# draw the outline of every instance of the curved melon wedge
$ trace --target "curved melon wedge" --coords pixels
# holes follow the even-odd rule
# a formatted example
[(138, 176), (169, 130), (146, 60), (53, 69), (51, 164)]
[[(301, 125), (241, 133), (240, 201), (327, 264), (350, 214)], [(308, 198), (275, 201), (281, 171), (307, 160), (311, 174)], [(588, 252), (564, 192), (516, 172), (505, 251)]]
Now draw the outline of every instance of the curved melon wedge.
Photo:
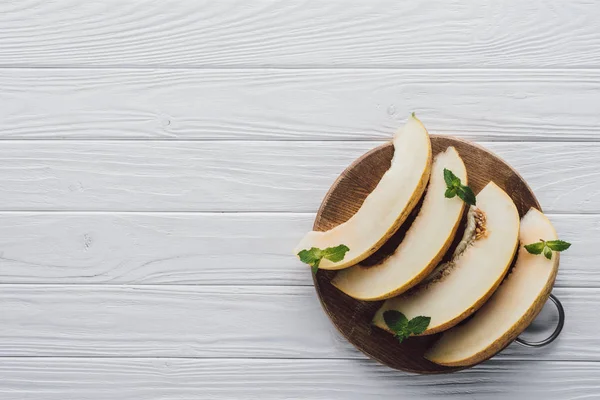
[(410, 227), (403, 240), (392, 255), (376, 265), (366, 267), (359, 264), (338, 272), (331, 283), (345, 293), (357, 299), (370, 301), (390, 298), (404, 292), (425, 278), (439, 262), (448, 249), (460, 223), (465, 204), (458, 196), (450, 199), (444, 196), (447, 187), (443, 176), (445, 167), (451, 171), (467, 185), (467, 172), (464, 164), (454, 147), (449, 147), (446, 151), (437, 155), (433, 161), (431, 177), (419, 214)]
[[(498, 352), (515, 339), (521, 331), (529, 325), (540, 311), (551, 290), (557, 274), (559, 258), (556, 252), (550, 261), (542, 255), (531, 255), (521, 246), (518, 255), (517, 262), (511, 273), (487, 303), (466, 324), (453, 328), (444, 334), (424, 356), (437, 364), (449, 366), (469, 366), (484, 361)], [(537, 242), (541, 239), (548, 240), (557, 240), (557, 235), (550, 221), (538, 210), (531, 208), (521, 221), (520, 240), (523, 245)]]
[(416, 287), (400, 296), (386, 301), (376, 314), (373, 323), (384, 329), (388, 329), (383, 318), (384, 311), (392, 309), (402, 312), (409, 320), (417, 316), (431, 317), (430, 326), (421, 334), (426, 335), (440, 332), (450, 328), (466, 318), (479, 308), (491, 295), (501, 282), (512, 261), (518, 244), (519, 224), (518, 212), (511, 198), (494, 183), (490, 182), (477, 196), (477, 207), (485, 216), (485, 234), (477, 237), (454, 261), (434, 279)]
[(314, 247), (322, 249), (345, 244), (349, 249), (342, 261), (334, 262), (323, 258), (318, 268), (333, 270), (346, 268), (358, 263), (372, 254), (392, 236), (406, 219), (421, 197), (428, 182), (431, 168), (431, 145), (429, 136), (423, 124), (415, 117), (411, 116), (405, 126), (396, 133), (393, 140), (394, 154), (390, 167), (385, 173), (376, 187), (366, 198), (358, 211), (347, 221), (328, 231), (323, 232), (311, 231), (303, 238), (294, 251), (296, 254), (302, 250)]

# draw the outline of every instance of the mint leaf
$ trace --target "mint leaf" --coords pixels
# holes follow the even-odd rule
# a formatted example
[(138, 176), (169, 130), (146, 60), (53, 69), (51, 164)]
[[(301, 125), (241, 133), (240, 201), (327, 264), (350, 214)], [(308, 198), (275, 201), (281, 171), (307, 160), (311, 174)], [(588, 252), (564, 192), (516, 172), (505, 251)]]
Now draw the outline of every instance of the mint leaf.
[(414, 318), (409, 321), (404, 314), (396, 310), (388, 310), (384, 312), (383, 317), (386, 324), (394, 333), (399, 342), (402, 343), (407, 338), (412, 335), (418, 335), (424, 332), (429, 325), (431, 318), (429, 317), (419, 316)]
[(568, 249), (571, 245), (571, 244), (565, 241), (559, 240), (553, 240), (551, 241), (546, 241), (546, 246), (550, 248), (551, 250), (560, 252)]
[(315, 263), (317, 263), (321, 260), (322, 256), (322, 250), (318, 248), (314, 247), (313, 247), (309, 250), (303, 250), (298, 253), (298, 255), (301, 261), (307, 264), (312, 265)]
[(338, 262), (343, 260), (345, 256), (346, 252), (350, 250), (347, 246), (346, 246), (342, 244), (335, 247), (329, 247), (322, 251), (323, 257), (333, 262)]
[(549, 247), (545, 246), (543, 252), (545, 257), (549, 260), (551, 260), (552, 256), (552, 251)]
[(454, 188), (447, 188), (445, 193), (445, 197), (448, 198), (452, 198), (456, 196), (456, 189)]
[(410, 336), (409, 332), (405, 331), (404, 331), (400, 333), (396, 333), (394, 336), (398, 339), (399, 343), (401, 343), (407, 338)]
[(476, 197), (474, 193), (470, 187), (463, 185), (461, 185), (459, 190), (457, 190), (457, 195), (466, 203), (470, 205), (476, 205)]
[(408, 324), (408, 320), (404, 314), (399, 311), (395, 310), (388, 310), (384, 312), (383, 317), (386, 324), (390, 329), (396, 333), (404, 332)]
[(452, 188), (460, 185), (461, 181), (451, 170), (444, 168), (443, 175), (444, 173), (444, 179), (446, 184), (448, 188)]
[(460, 179), (450, 170), (444, 168), (444, 180), (447, 186), (447, 189), (445, 193), (445, 198), (452, 198), (457, 195), (461, 199), (466, 203), (470, 205), (476, 205), (476, 197), (474, 193), (470, 187), (462, 184)]
[(532, 243), (533, 244), (524, 245), (525, 249), (531, 254), (535, 254), (536, 255), (541, 254), (545, 247), (545, 243), (541, 241), (540, 242)]
[(426, 330), (430, 323), (431, 319), (430, 317), (418, 316), (409, 321), (407, 327), (410, 332), (415, 335), (418, 335), (422, 333)]
[(529, 253), (538, 255), (543, 253), (546, 258), (550, 260), (552, 259), (552, 251), (560, 252), (568, 249), (572, 245), (566, 241), (558, 240), (545, 241), (540, 238), (540, 241), (532, 244), (524, 245), (525, 248)]
[(318, 271), (319, 266), (320, 262), (320, 260), (317, 261), (311, 265), (311, 270), (313, 274), (316, 274)]
[(314, 247), (308, 250), (303, 250), (298, 253), (300, 260), (301, 261), (311, 266), (313, 273), (317, 274), (315, 273), (318, 271), (319, 265), (322, 259), (325, 258), (333, 262), (338, 262), (344, 259), (346, 253), (350, 249), (343, 244), (335, 247), (330, 247), (323, 250), (318, 248)]

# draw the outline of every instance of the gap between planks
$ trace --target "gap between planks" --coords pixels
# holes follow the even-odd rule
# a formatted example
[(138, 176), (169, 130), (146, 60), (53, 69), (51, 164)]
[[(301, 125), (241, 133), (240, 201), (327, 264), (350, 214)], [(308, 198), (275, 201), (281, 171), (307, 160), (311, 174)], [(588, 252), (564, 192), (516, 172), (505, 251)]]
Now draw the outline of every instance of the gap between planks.
[(589, 65), (567, 66), (505, 66), (501, 67), (471, 66), (464, 68), (459, 66), (441, 65), (437, 67), (426, 67), (418, 65), (403, 66), (383, 65), (362, 65), (342, 64), (334, 66), (301, 64), (297, 63), (289, 66), (276, 64), (252, 65), (229, 65), (225, 64), (187, 65), (161, 64), (108, 64), (94, 65), (46, 64), (35, 65), (29, 64), (0, 64), (0, 69), (9, 70), (134, 70), (150, 70), (165, 71), (174, 70), (193, 71), (197, 70), (204, 71), (220, 70), (233, 71), (267, 71), (271, 70), (278, 71), (297, 70), (320, 71), (351, 71), (355, 70), (380, 71), (411, 71), (415, 70), (422, 71), (484, 71), (488, 72), (517, 71), (527, 72), (542, 71), (588, 71), (593, 72), (599, 70), (600, 66)]
[[(72, 210), (37, 209), (33, 210), (0, 210), (0, 216), (3, 214), (29, 215), (34, 214), (46, 214), (50, 213), (55, 215), (66, 214), (77, 214), (136, 215), (136, 214), (161, 216), (162, 215), (196, 215), (203, 216), (228, 215), (275, 216), (279, 215), (292, 216), (298, 216), (315, 215), (316, 211), (259, 211), (248, 210), (244, 211), (220, 211), (198, 210), (191, 211), (183, 210), (148, 210), (118, 210), (114, 211), (104, 210)], [(570, 212), (554, 211), (545, 213), (548, 217), (557, 216), (595, 216), (600, 215), (600, 212)]]
[[(371, 363), (385, 367), (372, 359), (364, 358), (334, 357), (329, 358), (291, 357), (260, 357), (256, 356), (238, 357), (209, 357), (187, 356), (135, 356), (131, 357), (123, 356), (107, 356), (103, 355), (93, 356), (24, 356), (0, 356), (0, 360), (8, 361), (11, 360), (36, 360), (34, 359), (55, 361), (66, 360), (125, 360), (129, 361), (142, 360), (197, 360), (205, 362), (222, 360), (231, 361), (243, 361), (248, 360), (267, 361), (271, 360), (276, 361), (312, 361), (325, 364), (334, 361), (340, 361), (363, 362)], [(557, 360), (536, 360), (528, 356), (520, 358), (516, 357), (506, 358), (499, 358), (495, 357), (484, 362), (485, 363), (495, 363), (510, 364), (521, 361), (533, 361), (546, 364), (563, 363), (600, 364), (600, 360), (563, 359)], [(390, 371), (395, 371), (391, 368)], [(402, 373), (402, 371), (397, 372)]]
[[(377, 141), (371, 138), (361, 139), (338, 139), (334, 138), (330, 139), (259, 139), (252, 140), (240, 139), (230, 139), (198, 138), (184, 139), (172, 138), (168, 139), (164, 138), (126, 138), (122, 139), (114, 138), (107, 139), (97, 138), (60, 138), (52, 139), (31, 137), (33, 138), (7, 139), (0, 138), (0, 143), (17, 142), (38, 142), (55, 143), (70, 142), (68, 143), (80, 142), (91, 143), (89, 142), (112, 143), (134, 142), (179, 143), (196, 143), (200, 142), (230, 144), (258, 143), (289, 143), (293, 144), (304, 143), (337, 143), (342, 144), (346, 142), (373, 143), (377, 146), (392, 140), (385, 140)], [(487, 137), (483, 136), (483, 139), (476, 138), (467, 140), (484, 146), (490, 143), (515, 144), (532, 144), (539, 143), (550, 144), (557, 143), (564, 144), (595, 143), (600, 142), (600, 135), (596, 138), (578, 138), (558, 137), (547, 140), (542, 139), (536, 140), (520, 140), (512, 138), (492, 137)], [(455, 136), (451, 134), (440, 134), (446, 136)]]

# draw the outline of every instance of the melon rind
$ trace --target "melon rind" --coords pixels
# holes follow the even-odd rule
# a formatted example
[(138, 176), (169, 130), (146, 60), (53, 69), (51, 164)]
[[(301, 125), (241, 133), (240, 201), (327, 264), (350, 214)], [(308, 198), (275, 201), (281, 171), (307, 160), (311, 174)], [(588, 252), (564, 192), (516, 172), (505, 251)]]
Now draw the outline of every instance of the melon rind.
[(369, 266), (359, 264), (340, 271), (332, 280), (332, 284), (347, 295), (360, 300), (371, 301), (386, 299), (401, 294), (427, 277), (440, 261), (450, 246), (461, 221), (465, 206), (464, 202), (457, 196), (448, 199), (444, 196), (447, 186), (444, 180), (444, 169), (450, 169), (466, 186), (467, 182), (467, 170), (455, 147), (450, 147), (443, 152), (435, 156), (432, 167), (431, 178), (420, 210), (416, 218), (409, 228), (402, 241), (393, 253), (378, 264)]
[(432, 160), (431, 142), (427, 131), (421, 122), (413, 114), (404, 127), (397, 131), (393, 138), (394, 154), (390, 168), (385, 172), (377, 186), (365, 199), (358, 211), (347, 221), (326, 232), (312, 231), (306, 234), (294, 251), (296, 255), (302, 250), (314, 247), (322, 249), (345, 244), (349, 249), (343, 260), (336, 262), (324, 259), (319, 264), (319, 269), (334, 270), (346, 268), (358, 263), (372, 254), (384, 244), (398, 229), (407, 218), (422, 196), (429, 180)]
[(519, 216), (515, 204), (505, 192), (491, 181), (477, 196), (477, 207), (486, 214), (488, 235), (472, 243), (453, 263), (452, 269), (439, 279), (422, 284), (397, 297), (387, 300), (375, 315), (373, 322), (376, 326), (389, 330), (382, 317), (385, 311), (391, 309), (400, 311), (409, 319), (419, 316), (431, 317), (431, 322), (422, 335), (430, 335), (449, 329), (475, 312), (490, 297), (500, 284), (511, 264), (518, 246), (519, 230)]
[(551, 223), (543, 213), (533, 208), (522, 218), (520, 232), (520, 247), (516, 264), (511, 273), (485, 305), (466, 323), (445, 332), (442, 336), (424, 356), (437, 364), (449, 366), (470, 366), (481, 362), (491, 357), (509, 344), (532, 322), (542, 309), (552, 289), (558, 271), (559, 254), (554, 252), (550, 261), (542, 255), (533, 255), (528, 253), (523, 245), (537, 242), (541, 239), (548, 240), (557, 240), (557, 234)]

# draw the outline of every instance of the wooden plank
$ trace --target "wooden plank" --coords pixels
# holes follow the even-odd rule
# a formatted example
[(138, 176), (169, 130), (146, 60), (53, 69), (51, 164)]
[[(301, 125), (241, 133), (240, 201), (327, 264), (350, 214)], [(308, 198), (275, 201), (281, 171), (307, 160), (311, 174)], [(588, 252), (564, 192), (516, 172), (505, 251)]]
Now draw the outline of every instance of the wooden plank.
[(401, 70), (224, 70), (136, 69), (126, 70), (104, 69), (0, 69), (0, 139), (149, 139), (318, 140), (386, 140), (404, 121), (410, 112), (415, 111), (431, 132), (449, 134), (479, 140), (598, 140), (600, 85), (600, 70), (435, 70), (421, 69)]
[[(303, 233), (311, 228), (314, 214), (262, 214), (126, 213), (0, 213), (0, 282), (4, 283), (131, 284), (244, 285), (312, 285), (311, 272), (292, 256), (292, 250)], [(600, 285), (600, 275), (596, 281)]]
[[(303, 234), (312, 227), (314, 214), (234, 213), (230, 214), (162, 213), (0, 213), (0, 283), (50, 284), (174, 284), (197, 285), (312, 285), (311, 275), (308, 269), (293, 257), (291, 251)], [(550, 215), (560, 236), (574, 244), (562, 257), (557, 286), (600, 287), (600, 269), (593, 267), (600, 262), (595, 246), (600, 240), (600, 215)]]
[(507, 1), (500, 3), (489, 0), (471, 3), (437, 0), (425, 4), (387, 0), (377, 0), (366, 3), (356, 0), (327, 4), (315, 0), (222, 2), (184, 0), (164, 2), (124, 1), (112, 0), (99, 3), (82, 3), (72, 0), (57, 2), (40, 2), (36, 1), (4, 2), (0, 11), (0, 42), (2, 46), (1, 65), (92, 66), (96, 65), (249, 66), (336, 66), (429, 67), (505, 66), (516, 67), (547, 66), (598, 66), (600, 59), (600, 35), (596, 27), (600, 10), (594, 2), (579, 0), (566, 3), (558, 1), (538, 2)]
[[(261, 142), (67, 141), (5, 141), (0, 147), (0, 211), (73, 211), (251, 211), (314, 212), (333, 181), (353, 160), (381, 142)], [(600, 157), (600, 143), (506, 143), (488, 142), (482, 144), (505, 159), (521, 173), (534, 190), (546, 212), (592, 213), (600, 211)]]
[(90, 359), (0, 358), (0, 396), (7, 399), (32, 400), (43, 398), (47, 400), (60, 400), (71, 398), (92, 400), (135, 399), (157, 400), (161, 399), (270, 399), (297, 398), (301, 392), (302, 399), (364, 399), (399, 398), (456, 399), (475, 398), (485, 400), (505, 398), (518, 399), (544, 398), (550, 400), (593, 398), (600, 392), (600, 367), (599, 363), (577, 362), (493, 361), (469, 370), (449, 375), (419, 376), (394, 371), (370, 361), (344, 360), (285, 360), (253, 359), (249, 360), (147, 359)]
[[(0, 357), (17, 356), (135, 357), (300, 358), (366, 358), (338, 335), (325, 315), (311, 287), (175, 286), (35, 285), (1, 285), (0, 298), (2, 309), (0, 316)], [(559, 288), (554, 291), (562, 299), (567, 315), (567, 324), (559, 340), (544, 350), (525, 348), (514, 343), (502, 354), (501, 358), (551, 360), (577, 360), (600, 361), (600, 339), (597, 334), (595, 320), (600, 289)]]

